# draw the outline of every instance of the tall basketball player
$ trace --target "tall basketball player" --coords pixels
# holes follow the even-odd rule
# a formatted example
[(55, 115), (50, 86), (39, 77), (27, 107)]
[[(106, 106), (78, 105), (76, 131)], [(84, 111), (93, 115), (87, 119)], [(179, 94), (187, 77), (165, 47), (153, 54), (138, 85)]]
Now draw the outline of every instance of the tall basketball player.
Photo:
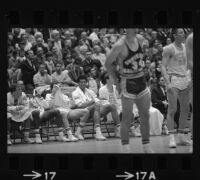
[[(191, 74), (191, 78), (193, 77), (193, 33), (192, 33), (190, 34), (189, 34), (187, 38), (185, 43), (186, 49), (186, 54), (188, 65), (188, 69), (190, 70)], [(191, 95), (190, 96), (191, 100), (190, 101), (193, 107), (193, 86), (192, 82), (193, 82), (191, 79), (190, 87), (191, 88), (190, 91)], [(191, 124), (190, 129), (191, 127), (191, 133), (193, 133), (193, 116), (192, 114), (191, 120)]]
[[(185, 37), (184, 30), (179, 28), (180, 29), (174, 29), (173, 32), (175, 41), (172, 43), (164, 47), (163, 53), (162, 68), (162, 73), (165, 80), (167, 91), (168, 102), (168, 106), (167, 123), (169, 131), (173, 129), (174, 129), (174, 117), (177, 107), (177, 98), (178, 98), (180, 105), (179, 130), (178, 128), (178, 144), (181, 145), (190, 145), (190, 142), (188, 141), (184, 132), (185, 127), (187, 127), (187, 121), (189, 110), (189, 86), (190, 82), (188, 81), (187, 72), (187, 62), (185, 45), (183, 43), (185, 39)], [(169, 137), (169, 148), (176, 148), (177, 143), (176, 143), (175, 139), (174, 134), (170, 134)]]
[(143, 149), (145, 153), (151, 153), (153, 152), (150, 146), (149, 131), (149, 119), (150, 97), (150, 92), (146, 85), (143, 68), (144, 68), (143, 55), (142, 49), (143, 37), (137, 34), (137, 29), (126, 29), (126, 35), (121, 37), (115, 44), (108, 55), (105, 65), (107, 69), (108, 73), (113, 79), (120, 95), (121, 95), (122, 105), (122, 114), (121, 129), (120, 134), (121, 132), (122, 153), (131, 153), (132, 151), (129, 142), (129, 131), (130, 127), (133, 108), (133, 103), (136, 103), (139, 111), (139, 115), (141, 120), (141, 130)]

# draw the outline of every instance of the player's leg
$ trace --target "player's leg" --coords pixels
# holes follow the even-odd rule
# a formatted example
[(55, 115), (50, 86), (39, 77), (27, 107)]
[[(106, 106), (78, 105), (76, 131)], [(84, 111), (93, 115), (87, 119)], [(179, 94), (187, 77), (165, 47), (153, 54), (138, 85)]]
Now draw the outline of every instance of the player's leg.
[(80, 122), (78, 127), (77, 128), (76, 133), (75, 131), (75, 136), (80, 140), (84, 140), (84, 137), (82, 135), (82, 130), (85, 125), (85, 124), (89, 117), (90, 112), (88, 111), (90, 110), (84, 109), (72, 109), (74, 110), (70, 110), (68, 115), (68, 119), (71, 121), (79, 120), (80, 118)]
[(150, 147), (150, 134), (149, 117), (150, 102), (151, 100), (150, 93), (149, 91), (142, 96), (136, 99), (136, 104), (138, 108), (139, 114), (141, 125), (140, 124), (142, 138), (142, 142), (145, 154), (146, 153), (152, 153), (152, 151)]
[[(167, 125), (169, 132), (173, 130), (174, 128), (174, 118), (177, 108), (177, 100), (178, 92), (179, 90), (175, 88), (173, 88), (171, 92), (167, 91), (168, 104), (167, 121)], [(170, 133), (169, 138), (169, 147), (171, 148), (175, 148), (176, 146), (176, 144), (174, 136), (172, 133)]]
[(178, 93), (178, 97), (180, 104), (180, 110), (179, 127), (178, 133), (179, 143), (181, 145), (190, 145), (190, 143), (187, 139), (184, 133), (184, 130), (187, 126), (188, 128), (188, 122), (189, 106), (189, 101), (190, 99), (189, 94), (189, 90), (188, 88), (184, 90), (183, 90)]
[(132, 151), (130, 150), (129, 141), (129, 135), (130, 125), (132, 121), (132, 116), (133, 106), (134, 100), (126, 97), (122, 96), (122, 119), (120, 127), (121, 140), (122, 146), (122, 151), (124, 152), (128, 152)]

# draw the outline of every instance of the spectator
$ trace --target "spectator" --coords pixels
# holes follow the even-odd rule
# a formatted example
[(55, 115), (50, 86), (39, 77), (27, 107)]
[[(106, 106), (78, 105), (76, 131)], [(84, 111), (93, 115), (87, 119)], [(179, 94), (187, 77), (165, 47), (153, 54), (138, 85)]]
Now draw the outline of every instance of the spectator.
[(59, 57), (57, 48), (54, 46), (53, 45), (52, 52), (53, 58), (52, 59), (54, 63), (54, 65), (59, 62), (62, 63), (62, 59), (59, 58), (61, 57)]
[(38, 70), (38, 65), (45, 62), (46, 60), (43, 49), (42, 47), (38, 47), (37, 49), (36, 58), (35, 56), (36, 60), (35, 60), (37, 63), (37, 67), (36, 67)]
[(78, 86), (75, 91), (72, 93), (72, 97), (74, 101), (78, 108), (85, 108), (89, 110), (90, 112), (90, 119), (91, 117), (93, 121), (94, 119), (96, 135), (95, 138), (98, 140), (106, 140), (106, 138), (102, 135), (100, 127), (100, 117), (101, 117), (111, 111), (111, 109), (108, 105), (102, 106), (101, 111), (100, 108), (100, 102), (99, 100), (93, 91), (86, 88), (87, 84), (87, 77), (83, 75), (81, 76), (80, 76), (78, 80), (79, 84), (79, 88)]
[(30, 108), (29, 110), (27, 98), (25, 93), (24, 93), (19, 85), (13, 84), (10, 88), (10, 92), (7, 93), (7, 124), (8, 128), (7, 129), (8, 133), (7, 138), (7, 144), (10, 145), (12, 144), (10, 138), (11, 122), (13, 122), (13, 121), (18, 124), (23, 122), (24, 124), (25, 129), (24, 134), (24, 142), (29, 143), (34, 143), (34, 141), (29, 138), (30, 127), (31, 117), (32, 110)]
[(36, 66), (34, 60), (34, 55), (32, 50), (28, 50), (26, 53), (26, 60), (22, 63), (21, 63), (20, 67), (22, 75), (22, 80), (25, 86), (26, 90), (28, 90), (28, 87), (34, 87), (33, 78), (33, 77), (36, 73), (37, 72), (36, 70)]
[(106, 58), (105, 54), (101, 53), (101, 48), (99, 46), (95, 45), (94, 48), (94, 54), (92, 55), (92, 59), (95, 59), (100, 61), (101, 63), (101, 65), (105, 71), (105, 64)]
[(120, 137), (120, 121), (119, 117), (120, 111), (120, 107), (119, 100), (117, 98), (118, 94), (116, 88), (113, 84), (112, 78), (111, 80), (108, 75), (106, 75), (102, 78), (102, 82), (104, 85), (99, 90), (99, 99), (101, 100), (105, 100), (109, 101), (110, 104), (113, 108), (114, 109), (111, 115), (112, 115), (112, 119), (114, 122), (116, 126), (115, 131), (115, 135), (116, 137)]
[(53, 31), (52, 32), (52, 37), (54, 41), (54, 48), (55, 46), (57, 50), (58, 60), (61, 61), (62, 61), (62, 49), (60, 37), (59, 31), (55, 30)]
[[(84, 138), (82, 135), (82, 129), (88, 119), (89, 115), (89, 111), (86, 109), (75, 109), (76, 107), (73, 101), (72, 101), (65, 95), (61, 93), (61, 89), (56, 85), (52, 85), (52, 93), (47, 95), (47, 99), (49, 98), (51, 105), (60, 111), (62, 116), (63, 116), (63, 121), (65, 121), (67, 122), (64, 122), (65, 128), (66, 130), (67, 128), (67, 133), (70, 141), (84, 140)], [(81, 119), (78, 127), (75, 133), (76, 138), (73, 136), (69, 126), (68, 120), (73, 122), (73, 121)]]
[(85, 74), (88, 75), (90, 71), (94, 66), (95, 65), (91, 57), (92, 53), (89, 51), (86, 52), (86, 57), (84, 61), (82, 63), (83, 69)]
[[(50, 93), (46, 95), (46, 99), (48, 102), (50, 107), (59, 110), (61, 114), (64, 127), (67, 132), (68, 137), (68, 141), (74, 141), (72, 142), (78, 141), (78, 138), (74, 137), (72, 133), (71, 129), (69, 125), (69, 119), (70, 107), (74, 106), (71, 104), (74, 103), (70, 101), (68, 97), (62, 94), (59, 88), (59, 86), (55, 85), (52, 82), (51, 87), (51, 93)], [(81, 114), (78, 115), (80, 115), (79, 118), (83, 118), (83, 121), (85, 121), (88, 115), (88, 111), (86, 110), (81, 111)]]
[(96, 67), (94, 65), (94, 67), (90, 69), (90, 71), (88, 79), (88, 88), (91, 90), (98, 96), (98, 92), (100, 87), (100, 76), (99, 72), (98, 72)]
[(48, 39), (47, 43), (48, 47), (47, 46), (48, 50), (48, 51), (52, 51), (52, 49), (54, 45), (54, 40), (52, 39)]
[(33, 81), (35, 86), (38, 93), (41, 94), (45, 91), (50, 89), (50, 85), (52, 81), (52, 80), (51, 76), (47, 74), (46, 65), (44, 64), (40, 64), (39, 68), (38, 73), (35, 74), (33, 78)]
[(56, 66), (55, 72), (51, 75), (52, 79), (52, 82), (57, 84), (60, 83), (58, 84), (68, 85), (68, 86), (70, 85), (77, 86), (77, 83), (73, 82), (69, 76), (68, 74), (68, 70), (66, 70), (62, 71), (62, 65), (61, 63), (57, 63)]
[(14, 63), (16, 64), (13, 64), (11, 68), (9, 69), (8, 70), (9, 79), (8, 79), (11, 85), (14, 84), (18, 83), (16, 82), (20, 80), (21, 80), (22, 77), (21, 70), (18, 66), (18, 63)]
[(89, 50), (91, 50), (92, 41), (89, 39), (88, 38), (87, 33), (85, 31), (81, 33), (81, 39), (84, 44), (87, 45)]
[(172, 43), (172, 41), (170, 37), (169, 36), (166, 40), (166, 45), (168, 45)]
[(35, 42), (35, 39), (32, 33), (32, 29), (30, 28), (26, 28), (25, 31), (27, 38), (28, 42), (32, 43), (31, 44), (32, 46)]
[(24, 50), (26, 51), (30, 50), (32, 46), (31, 42), (28, 41), (28, 37), (27, 34), (22, 34), (21, 37), (22, 41), (26, 43), (25, 44)]
[(36, 44), (32, 46), (31, 50), (32, 49), (34, 53), (35, 54), (36, 54), (39, 46), (40, 47), (42, 48), (44, 53), (46, 54), (48, 52), (48, 48), (44, 45), (43, 40), (41, 37), (43, 35), (40, 33), (37, 34), (37, 32), (35, 35), (36, 39), (35, 37), (36, 41)]
[(53, 60), (53, 56), (52, 52), (49, 51), (49, 53), (48, 51), (45, 57), (46, 57), (45, 60), (46, 58), (45, 63), (49, 71), (50, 76), (55, 70), (55, 66)]
[(72, 63), (68, 65), (67, 64), (66, 70), (68, 70), (68, 73), (70, 77), (72, 80), (72, 81), (77, 82), (78, 82), (78, 77), (83, 74), (84, 74), (83, 68), (82, 65), (81, 59), (75, 55), (73, 55), (72, 58)]
[(166, 117), (167, 107), (168, 106), (166, 93), (165, 86), (164, 78), (161, 75), (158, 79), (157, 83), (153, 87), (151, 91), (152, 105), (154, 107), (158, 109), (164, 116), (165, 117)]

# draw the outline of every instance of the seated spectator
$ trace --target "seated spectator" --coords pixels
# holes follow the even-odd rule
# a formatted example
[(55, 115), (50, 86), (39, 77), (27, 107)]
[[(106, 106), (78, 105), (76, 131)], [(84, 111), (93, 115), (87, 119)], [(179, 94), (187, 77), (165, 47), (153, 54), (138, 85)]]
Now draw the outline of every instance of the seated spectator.
[(84, 73), (81, 60), (80, 58), (75, 56), (74, 54), (72, 57), (72, 63), (68, 65), (67, 64), (66, 70), (68, 70), (68, 73), (70, 77), (72, 80), (72, 81), (77, 82), (78, 82), (78, 77)]
[(50, 85), (52, 81), (52, 79), (50, 75), (48, 73), (47, 75), (46, 65), (44, 64), (40, 64), (39, 68), (38, 73), (35, 74), (33, 78), (33, 81), (35, 86), (38, 93), (41, 94), (45, 91), (49, 90), (50, 89)]
[(53, 60), (53, 56), (52, 52), (49, 51), (49, 53), (48, 51), (45, 57), (46, 57), (45, 63), (49, 71), (49, 74), (52, 75), (52, 74), (55, 70), (55, 66)]
[(24, 142), (29, 143), (34, 143), (34, 141), (33, 140), (29, 138), (30, 126), (32, 113), (32, 109), (30, 109), (28, 105), (28, 101), (25, 93), (23, 92), (22, 91), (21, 86), (16, 84), (12, 84), (10, 88), (10, 92), (7, 93), (7, 124), (8, 128), (7, 143), (9, 145), (13, 144), (12, 143), (10, 139), (11, 122), (14, 121), (17, 123), (23, 123), (25, 128), (24, 133)]
[(18, 63), (15, 64), (14, 63), (10, 69), (8, 69), (8, 71), (9, 79), (8, 79), (11, 85), (12, 84), (16, 84), (17, 82), (17, 81), (21, 80), (22, 76), (21, 70), (18, 66)]
[(169, 36), (166, 40), (166, 46), (172, 43), (172, 41), (170, 37)]
[(46, 59), (45, 56), (44, 52), (42, 48), (43, 47), (39, 47), (38, 46), (36, 55), (35, 59), (36, 57), (36, 62), (39, 64), (44, 63)]
[(25, 44), (24, 48), (25, 52), (31, 49), (32, 45), (31, 42), (28, 41), (28, 37), (26, 33), (25, 33), (21, 35), (21, 38), (23, 42), (24, 40)]
[(72, 97), (74, 101), (78, 108), (85, 108), (89, 110), (90, 112), (90, 119), (91, 117), (93, 121), (94, 119), (96, 135), (95, 138), (98, 140), (106, 140), (106, 138), (102, 135), (100, 127), (100, 118), (106, 115), (110, 112), (116, 111), (116, 116), (118, 116), (117, 113), (116, 109), (114, 109), (112, 105), (110, 105), (108, 101), (103, 100), (99, 100), (95, 94), (92, 90), (86, 88), (87, 84), (87, 77), (83, 75), (81, 76), (80, 76), (78, 80), (79, 84), (79, 87), (75, 88), (77, 89), (72, 93)]
[(114, 85), (113, 80), (107, 75), (106, 75), (102, 78), (102, 82), (104, 85), (99, 90), (99, 99), (101, 100), (105, 100), (109, 101), (110, 105), (112, 105), (113, 109), (116, 109), (112, 112), (111, 113), (112, 117), (111, 117), (115, 124), (116, 125), (115, 134), (116, 137), (120, 137), (120, 117), (119, 119), (120, 109), (121, 103), (118, 103), (121, 101), (117, 98), (118, 94), (116, 88)]
[(157, 78), (161, 77), (162, 76), (161, 69), (162, 61), (160, 60), (158, 60), (156, 64), (155, 75)]
[(51, 76), (52, 78), (52, 82), (57, 84), (68, 85), (68, 86), (70, 85), (77, 86), (78, 84), (71, 80), (71, 79), (68, 74), (68, 71), (66, 70), (62, 71), (62, 64), (60, 63), (56, 63), (56, 66), (55, 71)]
[(92, 69), (94, 65), (93, 61), (91, 57), (92, 53), (89, 51), (86, 52), (86, 57), (84, 61), (82, 62), (82, 66), (85, 74), (89, 74), (90, 70)]
[(160, 76), (157, 81), (157, 82), (153, 87), (152, 85), (151, 96), (152, 102), (152, 106), (159, 110), (163, 115), (164, 116), (163, 127), (163, 134), (168, 134), (168, 130), (166, 126), (167, 106), (168, 108), (167, 95), (166, 97), (165, 87), (164, 78), (161, 76)]
[(40, 37), (40, 34), (39, 37), (35, 38), (36, 40), (36, 44), (32, 46), (31, 51), (32, 49), (35, 55), (37, 52), (38, 47), (41, 47), (42, 48), (44, 53), (46, 54), (48, 52), (48, 48), (44, 45), (43, 39), (44, 38)]
[(47, 46), (48, 50), (48, 51), (52, 51), (52, 49), (54, 45), (54, 40), (52, 39), (48, 39), (47, 43), (48, 47)]
[(62, 59), (62, 48), (61, 44), (60, 35), (59, 31), (55, 30), (53, 30), (52, 33), (52, 37), (54, 41), (54, 48), (55, 46), (57, 50), (58, 60), (61, 61), (62, 61), (63, 57)]
[(95, 59), (100, 61), (103, 68), (104, 70), (105, 68), (105, 64), (106, 58), (105, 54), (101, 53), (101, 48), (100, 47), (96, 45), (95, 47), (94, 45), (94, 54), (92, 55), (92, 59)]
[[(47, 94), (46, 97), (46, 99), (49, 103), (51, 108), (52, 107), (58, 109), (60, 112), (63, 120), (64, 128), (65, 128), (67, 132), (68, 138), (71, 141), (77, 141), (78, 139), (83, 140), (85, 140), (84, 139), (81, 133), (82, 128), (87, 120), (89, 116), (89, 111), (86, 109), (73, 109), (73, 110), (70, 108), (74, 108), (76, 107), (73, 101), (70, 100), (67, 95), (62, 94), (60, 89), (58, 85), (51, 84), (51, 94)], [(70, 128), (69, 123), (68, 121), (72, 121), (77, 120), (80, 119), (80, 123), (75, 134), (77, 137), (77, 138), (73, 136), (72, 132)]]
[(14, 50), (10, 55), (8, 58), (8, 68), (11, 68), (13, 64), (17, 64), (16, 63), (20, 64), (18, 60), (17, 61), (18, 53), (20, 53), (16, 50)]
[(25, 54), (25, 49), (24, 51), (25, 43), (26, 42), (22, 41), (19, 43), (18, 55), (17, 58), (16, 58), (19, 63), (21, 63), (26, 59)]
[(48, 101), (44, 99), (41, 95), (36, 92), (38, 91), (34, 91), (34, 95), (33, 98), (30, 98), (29, 105), (30, 108), (35, 109), (36, 109), (34, 114), (33, 115), (34, 119), (38, 119), (37, 120), (35, 124), (36, 127), (35, 132), (37, 133), (36, 136), (36, 142), (40, 144), (42, 144), (42, 141), (39, 132), (39, 125), (40, 127), (42, 123), (54, 118), (55, 117), (56, 122), (58, 129), (57, 129), (59, 136), (58, 140), (61, 141), (66, 142), (71, 141), (65, 137), (64, 133), (63, 124), (68, 124), (68, 122), (64, 123), (60, 112), (58, 109), (51, 107), (50, 106)]
[(100, 75), (96, 67), (94, 66), (95, 67), (91, 68), (89, 73), (88, 80), (88, 88), (91, 90), (98, 96), (98, 94), (100, 86)]
[(52, 50), (53, 58), (52, 59), (54, 63), (54, 65), (59, 62), (61, 63), (64, 61), (59, 57), (57, 48), (54, 46), (53, 46)]
[(26, 90), (28, 90), (27, 87), (27, 86), (31, 86), (34, 87), (33, 78), (37, 71), (36, 72), (36, 67), (34, 57), (33, 51), (32, 50), (28, 50), (26, 53), (26, 59), (22, 64), (21, 62), (20, 67), (22, 75), (22, 80), (25, 86)]
[(33, 37), (32, 33), (32, 29), (30, 28), (26, 28), (25, 31), (25, 33), (27, 37), (28, 42), (32, 43), (30, 44), (33, 45), (35, 41), (34, 35)]
[(165, 116), (166, 116), (168, 103), (167, 102), (167, 98), (165, 90), (165, 84), (164, 79), (165, 78), (161, 77), (159, 78), (158, 79), (156, 85), (154, 85), (151, 91), (152, 105), (152, 106), (156, 108)]

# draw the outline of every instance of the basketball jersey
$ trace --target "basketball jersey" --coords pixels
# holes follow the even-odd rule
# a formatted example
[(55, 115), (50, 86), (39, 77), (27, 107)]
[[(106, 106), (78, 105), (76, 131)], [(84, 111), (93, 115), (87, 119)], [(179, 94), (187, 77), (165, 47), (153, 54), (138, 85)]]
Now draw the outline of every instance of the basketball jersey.
[(140, 44), (137, 39), (138, 45), (138, 49), (136, 51), (132, 51), (129, 47), (127, 43), (124, 38), (124, 42), (127, 48), (128, 52), (128, 54), (126, 58), (122, 60), (120, 69), (121, 68), (120, 73), (122, 77), (130, 77), (134, 78), (134, 76), (136, 77), (144, 75), (143, 69), (145, 65), (144, 66), (143, 55), (142, 48)]
[(174, 54), (170, 59), (168, 63), (168, 74), (177, 74), (182, 76), (186, 76), (187, 72), (187, 66), (186, 51), (185, 46), (186, 45), (182, 44), (183, 48), (182, 50), (178, 49), (174, 44), (175, 43), (173, 43), (169, 45), (170, 48), (174, 50)]

